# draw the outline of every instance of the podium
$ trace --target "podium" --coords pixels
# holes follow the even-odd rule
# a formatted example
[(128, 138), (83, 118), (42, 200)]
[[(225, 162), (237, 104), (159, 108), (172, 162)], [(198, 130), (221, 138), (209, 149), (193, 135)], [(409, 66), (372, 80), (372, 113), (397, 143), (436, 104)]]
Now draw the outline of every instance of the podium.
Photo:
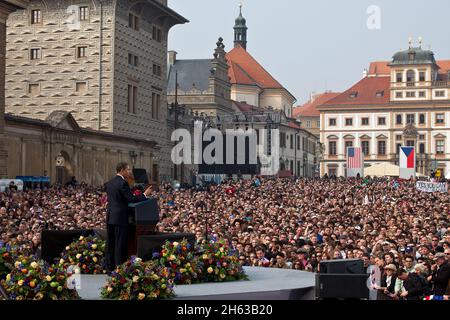
[(128, 216), (129, 220), (128, 229), (129, 233), (128, 248), (127, 252), (129, 256), (137, 255), (138, 249), (138, 241), (141, 236), (149, 236), (155, 234), (156, 230), (156, 225), (159, 221), (159, 208), (157, 200), (154, 197), (145, 201), (137, 203), (129, 204), (128, 207), (129, 214)]

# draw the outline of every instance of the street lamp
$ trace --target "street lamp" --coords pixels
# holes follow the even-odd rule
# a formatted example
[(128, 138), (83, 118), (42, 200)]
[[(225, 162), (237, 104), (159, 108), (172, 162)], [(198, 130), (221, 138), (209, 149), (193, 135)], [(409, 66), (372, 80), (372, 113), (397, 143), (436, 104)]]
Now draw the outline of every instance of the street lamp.
[(133, 168), (134, 170), (136, 163), (137, 157), (137, 153), (133, 150), (132, 149), (129, 153), (131, 160)]

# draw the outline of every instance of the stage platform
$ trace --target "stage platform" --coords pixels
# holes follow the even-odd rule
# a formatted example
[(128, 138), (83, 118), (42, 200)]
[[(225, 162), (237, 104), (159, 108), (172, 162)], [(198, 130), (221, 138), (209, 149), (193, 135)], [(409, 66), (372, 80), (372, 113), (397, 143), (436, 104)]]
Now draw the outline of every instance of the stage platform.
[[(189, 285), (175, 286), (174, 290), (176, 295), (175, 300), (315, 300), (315, 274), (301, 271), (284, 269), (244, 267), (245, 271), (249, 278), (249, 281), (243, 281), (219, 283), (210, 283)], [(100, 300), (100, 288), (105, 285), (107, 279), (107, 275), (81, 275), (81, 287), (78, 291), (81, 298), (87, 300)]]

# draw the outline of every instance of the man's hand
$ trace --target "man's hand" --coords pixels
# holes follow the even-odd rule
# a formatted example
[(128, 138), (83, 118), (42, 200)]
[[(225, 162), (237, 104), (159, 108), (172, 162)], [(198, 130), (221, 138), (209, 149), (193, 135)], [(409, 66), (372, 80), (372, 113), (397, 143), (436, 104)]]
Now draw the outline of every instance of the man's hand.
[(404, 291), (406, 292), (401, 293), (401, 295), (399, 296), (404, 297), (408, 296), (408, 291)]
[(151, 185), (144, 191), (144, 195), (147, 197), (148, 197), (152, 194), (154, 190), (153, 191), (153, 186)]

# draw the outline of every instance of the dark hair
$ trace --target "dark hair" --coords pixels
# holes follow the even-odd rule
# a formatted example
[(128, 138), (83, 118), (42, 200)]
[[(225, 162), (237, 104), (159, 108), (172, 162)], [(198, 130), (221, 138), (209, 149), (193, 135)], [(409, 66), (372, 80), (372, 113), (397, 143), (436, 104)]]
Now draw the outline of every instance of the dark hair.
[(407, 259), (412, 259), (410, 260), (414, 261), (414, 259), (412, 255), (407, 254), (407, 255), (404, 256), (405, 261)]
[(403, 268), (399, 268), (397, 271), (397, 276), (402, 276), (400, 275), (407, 273), (405, 274), (409, 273)]
[(118, 163), (116, 167), (116, 171), (117, 173), (121, 172), (121, 171), (126, 169), (129, 165), (129, 164), (125, 162), (121, 162), (119, 163)]

